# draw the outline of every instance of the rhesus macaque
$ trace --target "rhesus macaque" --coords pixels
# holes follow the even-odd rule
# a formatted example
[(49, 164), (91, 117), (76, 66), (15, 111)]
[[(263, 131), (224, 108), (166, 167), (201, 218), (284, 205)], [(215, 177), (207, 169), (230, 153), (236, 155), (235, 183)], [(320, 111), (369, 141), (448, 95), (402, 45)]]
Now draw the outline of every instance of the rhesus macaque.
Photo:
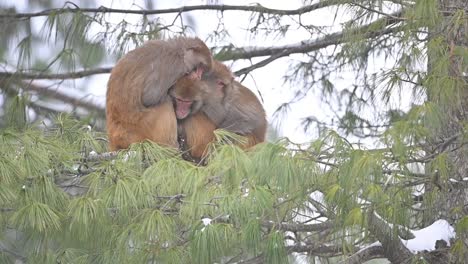
[(120, 59), (112, 71), (109, 79), (106, 100), (106, 108), (107, 128), (109, 136), (111, 150), (126, 149), (130, 144), (148, 139), (159, 144), (174, 147), (178, 147), (177, 136), (177, 122), (171, 98), (168, 94), (168, 90), (174, 85), (177, 80), (184, 76), (189, 80), (199, 80), (204, 72), (208, 72), (212, 66), (212, 57), (210, 51), (203, 41), (197, 38), (176, 38), (165, 41), (161, 40), (152, 40), (130, 52)]
[(213, 67), (211, 71), (203, 76), (202, 80), (184, 80), (185, 78), (180, 79), (169, 92), (173, 98), (177, 117), (181, 125), (179, 131), (185, 132), (186, 144), (191, 152), (192, 157), (196, 158), (200, 158), (206, 154), (207, 145), (214, 140), (214, 129), (219, 128), (245, 136), (248, 142), (241, 147), (247, 148), (264, 141), (267, 127), (267, 123), (264, 109), (254, 93), (234, 80), (232, 73), (226, 66), (217, 61), (213, 61)]

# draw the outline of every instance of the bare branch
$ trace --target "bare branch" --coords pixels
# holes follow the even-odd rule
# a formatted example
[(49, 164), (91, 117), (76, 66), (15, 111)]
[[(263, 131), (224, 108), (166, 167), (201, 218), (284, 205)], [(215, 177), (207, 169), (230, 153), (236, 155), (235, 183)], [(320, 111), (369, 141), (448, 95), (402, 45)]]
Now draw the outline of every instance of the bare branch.
[[(398, 27), (389, 27), (389, 26), (397, 24), (401, 20), (385, 17), (377, 20), (369, 24), (347, 32), (342, 31), (333, 33), (320, 38), (283, 46), (275, 47), (248, 47), (238, 48), (222, 47), (220, 52), (215, 55), (222, 61), (230, 60), (249, 59), (256, 57), (269, 56), (276, 56), (274, 59), (298, 53), (306, 53), (318, 50), (333, 45), (337, 45), (348, 42), (349, 40), (346, 36), (363, 33), (363, 38), (373, 38), (392, 33), (402, 30)], [(368, 31), (377, 25), (383, 24), (388, 27), (377, 31)], [(402, 17), (403, 10), (398, 12), (392, 13), (392, 17)]]
[(23, 81), (19, 84), (21, 84), (21, 89), (29, 91), (34, 91), (40, 93), (41, 95), (48, 96), (55, 99), (68, 103), (76, 107), (80, 107), (84, 108), (89, 111), (97, 112), (99, 114), (104, 115), (104, 105), (98, 103), (91, 100), (86, 100), (85, 97), (87, 96), (74, 96), (63, 91), (63, 87), (59, 88), (62, 90), (48, 86), (39, 84), (40, 83), (27, 81)]
[(285, 51), (284, 51), (277, 54), (273, 55), (268, 58), (250, 66), (234, 72), (234, 75), (239, 76), (245, 74), (247, 74), (252, 71), (258, 68), (260, 68), (281, 57), (286, 56), (285, 54), (284, 56)]
[(326, 7), (353, 2), (354, 1), (349, 1), (325, 0), (318, 3), (305, 6), (297, 9), (291, 10), (275, 9), (264, 7), (259, 4), (249, 6), (231, 5), (203, 5), (185, 6), (173, 8), (154, 10), (139, 10), (119, 9), (109, 8), (101, 5), (99, 8), (80, 8), (73, 5), (73, 7), (57, 8), (31, 13), (8, 13), (0, 14), (0, 18), (6, 18), (27, 19), (37, 17), (70, 13), (117, 13), (126, 14), (149, 15), (154, 15), (175, 13), (177, 14), (199, 10), (211, 10), (223, 12), (228, 11), (243, 11), (277, 15), (299, 15), (307, 13)]

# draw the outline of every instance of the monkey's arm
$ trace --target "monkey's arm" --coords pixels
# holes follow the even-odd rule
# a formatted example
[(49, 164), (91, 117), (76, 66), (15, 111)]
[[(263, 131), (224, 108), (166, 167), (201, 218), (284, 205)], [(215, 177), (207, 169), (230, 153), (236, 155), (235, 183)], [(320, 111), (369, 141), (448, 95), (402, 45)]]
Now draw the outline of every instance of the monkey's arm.
[(188, 75), (192, 78), (199, 80), (204, 71), (210, 70), (212, 66), (212, 59), (210, 51), (206, 45), (199, 38), (177, 38), (167, 41), (155, 41), (149, 42), (145, 45), (150, 53), (146, 52), (142, 58), (146, 63), (143, 63), (146, 73), (146, 78), (143, 82), (142, 104), (146, 107), (154, 106), (166, 100), (168, 96), (168, 91), (175, 82), (184, 75)]
[(147, 77), (143, 80), (143, 91), (141, 100), (144, 107), (149, 107), (154, 106), (166, 100), (168, 96), (168, 92), (170, 88), (176, 81), (187, 73), (184, 65), (183, 58), (180, 54), (168, 51), (164, 51), (164, 48), (161, 48), (161, 52), (152, 56), (152, 59), (148, 61), (148, 58), (142, 58), (147, 61), (146, 66), (142, 71), (146, 72), (142, 76)]

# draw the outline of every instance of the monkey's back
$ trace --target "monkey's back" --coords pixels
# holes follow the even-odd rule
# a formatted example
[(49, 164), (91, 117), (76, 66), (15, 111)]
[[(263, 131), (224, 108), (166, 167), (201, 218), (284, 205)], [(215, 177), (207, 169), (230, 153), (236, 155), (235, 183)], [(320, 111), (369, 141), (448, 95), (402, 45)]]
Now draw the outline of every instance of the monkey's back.
[(255, 144), (259, 143), (264, 141), (267, 127), (266, 113), (261, 103), (255, 94), (249, 89), (236, 81), (233, 81), (231, 89), (229, 89), (225, 99), (229, 101), (225, 103), (229, 106), (227, 109), (227, 117), (220, 126), (221, 127), (239, 134), (245, 135), (252, 134), (255, 136), (256, 140)]

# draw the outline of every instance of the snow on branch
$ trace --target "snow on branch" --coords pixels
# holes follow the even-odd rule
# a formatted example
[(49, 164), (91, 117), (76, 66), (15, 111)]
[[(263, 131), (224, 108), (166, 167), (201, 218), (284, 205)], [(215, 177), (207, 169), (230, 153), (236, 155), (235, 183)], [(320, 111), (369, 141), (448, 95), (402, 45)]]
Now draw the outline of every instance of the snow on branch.
[(410, 260), (413, 255), (409, 249), (405, 246), (391, 226), (383, 219), (379, 216), (371, 209), (368, 216), (369, 231), (381, 242), (383, 249), (384, 255), (393, 263), (405, 263)]

